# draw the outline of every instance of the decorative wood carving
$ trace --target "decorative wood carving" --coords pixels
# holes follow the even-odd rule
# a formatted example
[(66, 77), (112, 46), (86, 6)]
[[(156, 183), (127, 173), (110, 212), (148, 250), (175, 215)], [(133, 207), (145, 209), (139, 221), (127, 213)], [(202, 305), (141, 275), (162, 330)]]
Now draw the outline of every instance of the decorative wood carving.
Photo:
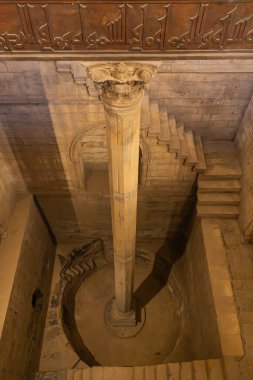
[(238, 2), (215, 1), (211, 0), (207, 3), (189, 2), (183, 3), (179, 0), (169, 2), (163, 1), (136, 2), (98, 1), (88, 2), (72, 0), (60, 1), (49, 0), (45, 2), (40, 0), (32, 0), (28, 2), (10, 0), (1, 2), (0, 7), (0, 50), (2, 54), (12, 52), (46, 52), (50, 53), (77, 52), (88, 52), (92, 51), (103, 52), (143, 52), (147, 53), (158, 52), (171, 52), (179, 50), (188, 50), (192, 51), (207, 50), (213, 51), (224, 50), (253, 49), (253, 2)]

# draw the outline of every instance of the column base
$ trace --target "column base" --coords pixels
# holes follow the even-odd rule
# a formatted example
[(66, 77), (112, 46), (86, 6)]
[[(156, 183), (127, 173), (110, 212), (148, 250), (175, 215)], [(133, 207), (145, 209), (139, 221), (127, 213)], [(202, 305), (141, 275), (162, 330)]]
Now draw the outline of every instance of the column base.
[(106, 325), (109, 330), (115, 337), (122, 338), (129, 338), (134, 336), (141, 330), (144, 325), (145, 321), (145, 309), (140, 307), (134, 299), (134, 310), (126, 314), (119, 312), (117, 308), (115, 303), (115, 299), (111, 299), (107, 304), (105, 308), (104, 315), (104, 320)]
[(115, 299), (110, 300), (110, 317), (112, 326), (124, 327), (127, 326), (136, 326), (137, 322), (136, 310), (136, 306), (134, 302), (134, 306), (132, 310), (128, 313), (121, 313), (118, 309), (116, 305)]

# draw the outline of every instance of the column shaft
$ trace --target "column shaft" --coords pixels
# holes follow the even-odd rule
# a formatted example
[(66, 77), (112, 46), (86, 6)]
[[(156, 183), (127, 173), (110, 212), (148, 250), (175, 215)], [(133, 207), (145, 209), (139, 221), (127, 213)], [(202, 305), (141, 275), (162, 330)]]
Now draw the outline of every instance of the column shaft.
[(136, 234), (137, 198), (138, 180), (139, 146), (141, 99), (136, 104), (126, 107), (112, 107), (105, 104), (107, 139), (111, 202), (112, 225), (113, 231), (114, 260), (115, 264), (115, 295), (117, 308), (120, 313), (129, 313), (132, 309), (132, 301), (134, 270)]
[(94, 82), (99, 91), (105, 110), (107, 137), (108, 160), (110, 183), (111, 205), (115, 270), (115, 301), (108, 310), (111, 310), (111, 323), (117, 325), (126, 326), (136, 324), (136, 320), (133, 302), (133, 291), (136, 231), (137, 201), (139, 145), (141, 103), (143, 98), (145, 85), (153, 76), (155, 72), (155, 66), (133, 63), (128, 63), (121, 62), (97, 65), (88, 68), (88, 75)]

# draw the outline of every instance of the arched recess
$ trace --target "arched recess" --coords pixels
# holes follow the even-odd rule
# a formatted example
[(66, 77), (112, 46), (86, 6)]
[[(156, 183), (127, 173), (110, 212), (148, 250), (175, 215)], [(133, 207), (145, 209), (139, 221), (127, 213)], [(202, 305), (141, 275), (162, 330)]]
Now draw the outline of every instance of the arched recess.
[[(93, 193), (109, 193), (108, 174), (107, 164), (108, 165), (106, 142), (105, 123), (104, 121), (99, 121), (101, 122), (92, 123), (86, 126), (73, 140), (70, 147), (69, 154), (74, 173), (73, 183), (75, 188)], [(144, 136), (140, 135), (139, 169), (139, 188), (145, 187), (149, 157), (150, 157), (149, 148)]]

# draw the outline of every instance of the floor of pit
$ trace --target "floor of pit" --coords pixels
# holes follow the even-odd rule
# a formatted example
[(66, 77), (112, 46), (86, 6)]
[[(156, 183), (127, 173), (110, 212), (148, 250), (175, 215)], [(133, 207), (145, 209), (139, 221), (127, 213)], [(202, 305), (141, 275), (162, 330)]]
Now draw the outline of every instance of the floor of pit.
[[(107, 265), (95, 272), (82, 283), (76, 295), (75, 302), (75, 319), (78, 331), (82, 339), (84, 344), (94, 356), (97, 362), (104, 366), (136, 366), (149, 365), (163, 363), (169, 356), (175, 347), (179, 338), (182, 325), (182, 306), (178, 295), (173, 291), (173, 287), (161, 283), (158, 277), (153, 275), (151, 268), (137, 263), (135, 267), (135, 293), (140, 303), (145, 304), (146, 320), (143, 328), (136, 336), (126, 339), (120, 339), (113, 336), (108, 329), (104, 322), (104, 310), (107, 303), (114, 295), (114, 270), (113, 265)], [(157, 290), (153, 294), (153, 289)]]

